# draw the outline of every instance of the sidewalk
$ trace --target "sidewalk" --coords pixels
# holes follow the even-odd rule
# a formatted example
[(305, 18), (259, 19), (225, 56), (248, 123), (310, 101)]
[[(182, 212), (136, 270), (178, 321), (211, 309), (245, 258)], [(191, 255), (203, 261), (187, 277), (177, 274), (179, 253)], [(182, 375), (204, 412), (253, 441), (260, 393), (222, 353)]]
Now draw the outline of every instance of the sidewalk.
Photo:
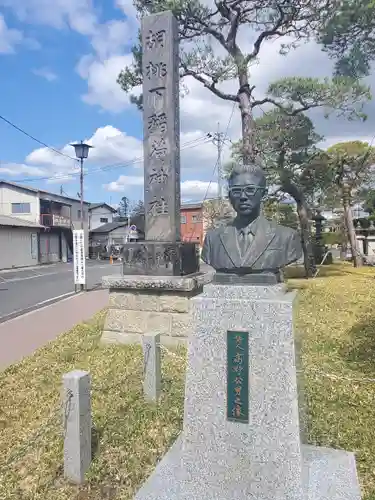
[(38, 348), (55, 339), (61, 334), (71, 329), (77, 324), (87, 320), (108, 305), (108, 290), (99, 290), (80, 294), (66, 299), (41, 309), (37, 310), (0, 324), (0, 371), (25, 357), (30, 355)]
[(3, 274), (20, 272), (25, 271), (30, 271), (39, 270), (45, 268), (55, 267), (57, 264), (61, 264), (60, 262), (58, 263), (41, 264), (37, 265), (29, 266), (16, 267), (14, 268), (0, 269), (0, 275)]

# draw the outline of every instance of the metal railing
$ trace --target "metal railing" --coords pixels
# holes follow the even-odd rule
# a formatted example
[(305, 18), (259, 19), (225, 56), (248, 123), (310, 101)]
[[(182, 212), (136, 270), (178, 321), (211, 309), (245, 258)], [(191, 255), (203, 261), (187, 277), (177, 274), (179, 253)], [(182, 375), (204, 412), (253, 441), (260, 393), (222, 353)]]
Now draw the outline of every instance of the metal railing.
[(40, 222), (43, 226), (54, 227), (61, 227), (70, 228), (71, 226), (71, 219), (68, 217), (58, 214), (41, 214), (40, 217)]

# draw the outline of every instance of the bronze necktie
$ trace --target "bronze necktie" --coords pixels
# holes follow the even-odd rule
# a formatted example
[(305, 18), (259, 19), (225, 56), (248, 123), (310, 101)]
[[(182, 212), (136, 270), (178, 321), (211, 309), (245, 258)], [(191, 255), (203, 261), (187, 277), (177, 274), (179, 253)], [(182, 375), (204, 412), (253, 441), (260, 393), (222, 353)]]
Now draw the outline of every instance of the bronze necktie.
[(249, 234), (245, 229), (241, 229), (239, 233), (239, 244), (240, 252), (241, 256), (244, 256), (248, 247), (249, 243)]

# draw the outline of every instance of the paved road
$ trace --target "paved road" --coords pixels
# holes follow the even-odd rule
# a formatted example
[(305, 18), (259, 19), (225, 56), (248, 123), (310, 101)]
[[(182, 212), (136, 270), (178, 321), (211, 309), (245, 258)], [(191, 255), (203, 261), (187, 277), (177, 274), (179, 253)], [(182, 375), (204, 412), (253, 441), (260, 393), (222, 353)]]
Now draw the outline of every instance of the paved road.
[[(31, 269), (24, 269), (0, 272), (0, 321), (1, 318), (17, 311), (31, 307), (53, 298), (59, 297), (68, 293), (74, 291), (73, 271), (73, 267), (72, 263), (64, 264), (60, 263), (55, 265), (35, 267)], [(100, 286), (102, 276), (120, 273), (120, 268), (121, 264), (110, 264), (104, 261), (88, 261), (86, 270), (87, 278), (87, 284), (89, 289), (95, 288)]]

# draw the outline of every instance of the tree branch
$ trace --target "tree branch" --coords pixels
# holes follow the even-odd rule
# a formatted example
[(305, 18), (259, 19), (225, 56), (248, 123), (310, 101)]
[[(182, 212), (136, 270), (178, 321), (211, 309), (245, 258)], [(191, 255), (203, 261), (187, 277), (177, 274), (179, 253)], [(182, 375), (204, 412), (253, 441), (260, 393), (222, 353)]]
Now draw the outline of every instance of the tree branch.
[(219, 1), (215, 0), (215, 4), (221, 16), (228, 20), (230, 24), (229, 32), (226, 38), (226, 48), (233, 56), (235, 52), (238, 52), (238, 48), (236, 45), (236, 38), (240, 19), (241, 15), (241, 10), (235, 2), (229, 8), (225, 1)]
[(245, 59), (247, 63), (258, 56), (261, 46), (264, 40), (271, 36), (278, 35), (282, 37), (284, 34), (278, 31), (282, 25), (286, 16), (280, 7), (278, 7), (279, 12), (280, 16), (274, 27), (261, 33), (258, 37), (254, 44), (253, 50)]
[(215, 82), (211, 82), (200, 74), (192, 70), (187, 68), (183, 63), (182, 65), (183, 71), (180, 75), (181, 79), (186, 76), (191, 76), (204, 85), (208, 89), (217, 96), (224, 100), (227, 100), (235, 102), (239, 102), (238, 95), (232, 94), (228, 94), (224, 92), (217, 88)]
[(310, 104), (306, 104), (300, 107), (301, 108), (296, 108), (292, 109), (284, 106), (280, 103), (270, 98), (265, 98), (261, 100), (255, 100), (251, 103), (251, 107), (254, 108), (254, 107), (263, 105), (268, 103), (273, 105), (277, 107), (281, 110), (286, 114), (290, 116), (295, 116), (298, 114), (313, 108), (320, 107), (321, 107), (321, 103)]

